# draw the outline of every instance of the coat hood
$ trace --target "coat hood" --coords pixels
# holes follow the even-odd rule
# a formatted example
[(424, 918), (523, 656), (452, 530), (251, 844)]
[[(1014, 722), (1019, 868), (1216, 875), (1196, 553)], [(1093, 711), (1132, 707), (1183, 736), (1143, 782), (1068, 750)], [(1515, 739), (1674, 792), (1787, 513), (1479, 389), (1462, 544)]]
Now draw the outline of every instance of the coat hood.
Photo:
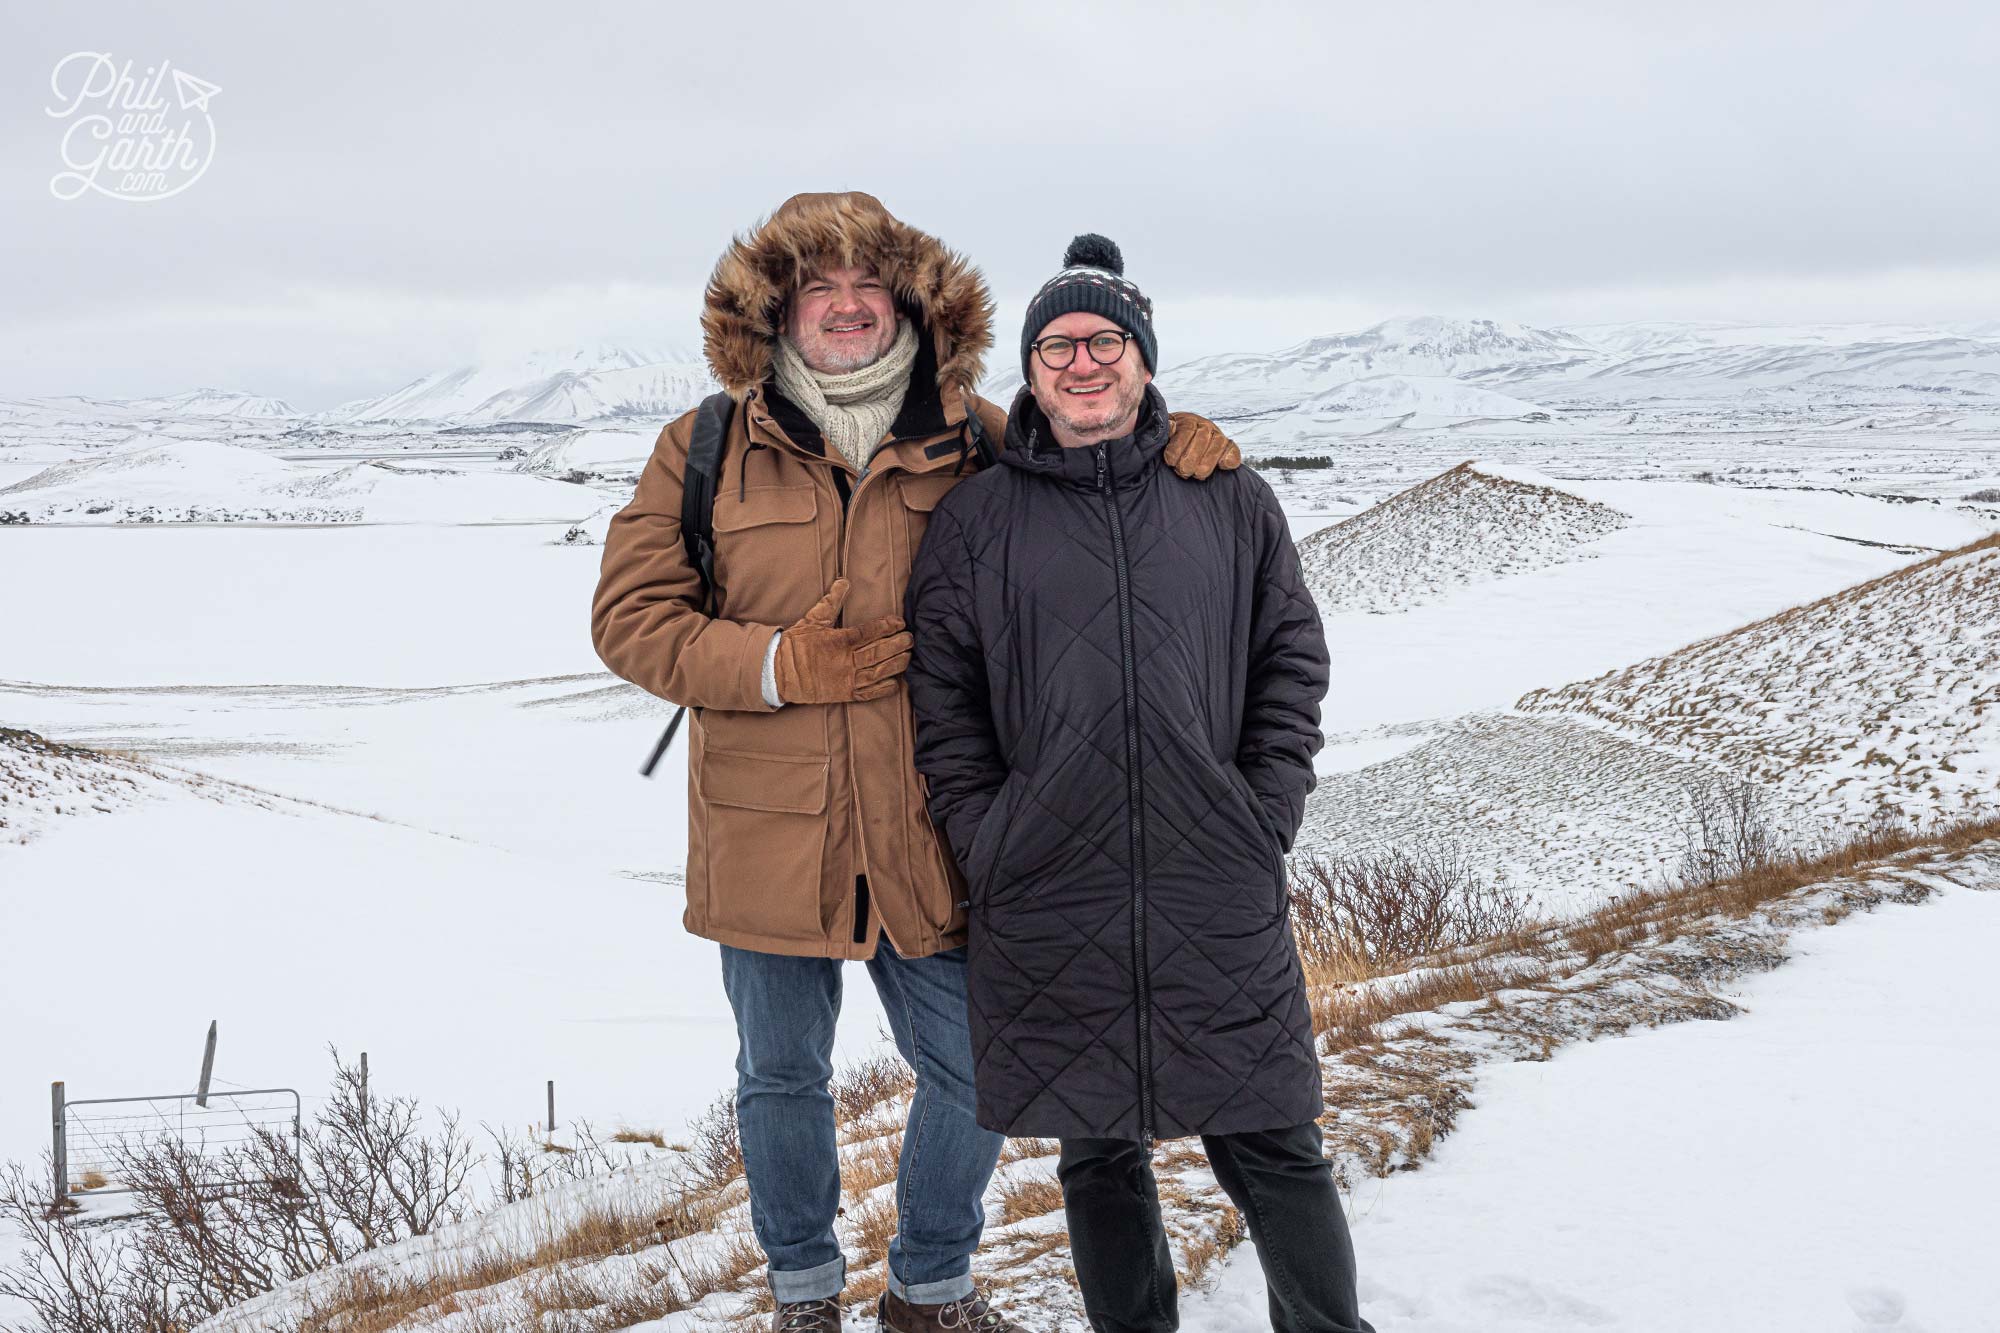
[(964, 258), (929, 235), (896, 219), (871, 195), (860, 192), (796, 194), (758, 226), (736, 238), (718, 261), (707, 287), (701, 319), (706, 360), (717, 379), (738, 400), (769, 377), (786, 301), (806, 269), (821, 264), (874, 266), (905, 313), (916, 317), (934, 336), (938, 388), (956, 386), (969, 394), (978, 381), (992, 340), (993, 300), (981, 274)]

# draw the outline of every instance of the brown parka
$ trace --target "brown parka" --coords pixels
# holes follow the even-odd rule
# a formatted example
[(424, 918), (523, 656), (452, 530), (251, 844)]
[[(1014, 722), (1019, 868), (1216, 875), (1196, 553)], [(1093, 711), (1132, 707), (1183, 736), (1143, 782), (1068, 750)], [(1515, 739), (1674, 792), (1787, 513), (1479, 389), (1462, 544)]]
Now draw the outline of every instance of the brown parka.
[[(654, 694), (688, 706), (689, 818), (684, 926), (694, 935), (766, 953), (858, 959), (872, 957), (880, 931), (908, 958), (966, 943), (965, 888), (955, 859), (939, 842), (913, 758), (913, 722), (906, 690), (858, 704), (767, 706), (760, 685), (770, 637), (803, 616), (839, 576), (850, 581), (841, 624), (902, 613), (910, 569), (934, 506), (957, 481), (980, 467), (964, 425), (976, 411), (995, 450), (1005, 438), (1006, 412), (973, 393), (992, 337), (993, 302), (979, 272), (932, 237), (895, 219), (869, 194), (798, 194), (723, 254), (708, 285), (702, 317), (705, 355), (716, 378), (735, 400), (713, 509), (714, 603), (707, 608), (680, 533), (682, 483), (695, 412), (664, 428), (630, 502), (610, 523), (591, 617), (595, 648), (610, 670)], [(910, 388), (898, 417), (859, 473), (824, 444), (811, 420), (771, 388), (772, 361), (788, 298), (810, 268), (872, 265), (921, 335)], [(1176, 436), (1212, 425), (1176, 414)]]
[[(631, 503), (611, 520), (591, 616), (595, 648), (613, 672), (655, 694), (688, 706), (689, 818), (685, 927), (695, 934), (746, 949), (793, 955), (869, 958), (884, 928), (900, 954), (919, 957), (965, 943), (964, 890), (954, 860), (938, 845), (915, 766), (907, 691), (852, 705), (766, 705), (760, 683), (770, 636), (808, 611), (838, 576), (850, 580), (841, 624), (901, 613), (909, 571), (932, 507), (978, 460), (966, 452), (965, 412), (978, 411), (996, 448), (1005, 431), (1005, 413), (971, 393), (991, 341), (992, 301), (978, 271), (930, 236), (896, 220), (868, 194), (798, 195), (724, 253), (707, 289), (702, 320), (706, 360), (735, 402), (714, 503), (714, 604), (707, 610), (680, 532), (682, 481), (695, 413), (688, 413), (663, 429)], [(809, 267), (872, 264), (921, 335), (911, 389), (888, 437), (858, 474), (769, 383), (786, 300)]]

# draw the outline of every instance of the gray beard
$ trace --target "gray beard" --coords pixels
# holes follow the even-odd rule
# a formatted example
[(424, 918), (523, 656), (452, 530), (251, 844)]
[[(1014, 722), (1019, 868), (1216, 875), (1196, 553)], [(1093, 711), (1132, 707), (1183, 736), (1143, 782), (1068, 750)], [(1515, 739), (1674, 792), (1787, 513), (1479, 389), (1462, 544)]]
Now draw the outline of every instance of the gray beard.
[(889, 329), (889, 337), (880, 347), (872, 350), (859, 349), (847, 354), (831, 351), (826, 352), (826, 364), (818, 364), (806, 354), (806, 348), (789, 333), (781, 335), (807, 366), (822, 375), (842, 375), (864, 369), (882, 359), (895, 345), (896, 337), (900, 332), (901, 322), (899, 318)]
[(1053, 425), (1078, 440), (1078, 447), (1120, 437), (1135, 428), (1139, 408), (1143, 402), (1146, 385), (1139, 382), (1128, 397), (1119, 401), (1120, 411), (1110, 424), (1103, 426), (1076, 424), (1059, 410), (1064, 397), (1059, 391), (1049, 396), (1057, 401), (1055, 408), (1037, 396), (1037, 402)]

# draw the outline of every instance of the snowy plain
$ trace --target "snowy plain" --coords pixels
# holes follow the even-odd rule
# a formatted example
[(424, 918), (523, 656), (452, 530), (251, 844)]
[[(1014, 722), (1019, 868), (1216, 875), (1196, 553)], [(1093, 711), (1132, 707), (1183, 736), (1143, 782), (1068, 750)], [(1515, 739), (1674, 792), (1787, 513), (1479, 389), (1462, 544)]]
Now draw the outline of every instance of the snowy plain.
[[(1968, 891), (1916, 906), (1891, 906), (1797, 938), (1793, 961), (1730, 996), (1749, 1011), (1725, 1023), (1689, 1023), (1565, 1048), (1550, 1061), (1504, 1064), (1482, 1080), (1475, 1110), (1420, 1171), (1368, 1182), (1348, 1199), (1364, 1312), (1380, 1333), (1540, 1333), (1576, 1329), (1655, 1333), (1700, 1329), (1769, 1333), (1991, 1333), (2000, 1327), (1995, 1301), (1993, 1200), (2000, 1191), (2000, 1148), (1987, 1117), (2000, 1064), (2000, 1008), (1988, 957), (2000, 930), (2000, 893)], [(1232, 1333), (1265, 1327), (1266, 1286), (1247, 1246), (1230, 1256), (1212, 1293), (1187, 1304), (1186, 1333)]]
[[(47, 1142), (47, 1081), (64, 1077), (74, 1098), (189, 1087), (208, 1020), (221, 1022), (220, 1085), (324, 1088), (327, 1044), (369, 1053), (382, 1088), (521, 1129), (540, 1118), (545, 1080), (558, 1081), (558, 1118), (676, 1133), (729, 1084), (733, 1039), (711, 946), (679, 930), (685, 787), (677, 752), (650, 782), (635, 771), (671, 709), (605, 676), (589, 645), (587, 612), (605, 509), (627, 493), (634, 449), (662, 419), (620, 419), (513, 434), (493, 424), (511, 403), (560, 417), (560, 385), (444, 374), (405, 395), (464, 415), (464, 427), (379, 420), (374, 406), (339, 420), (134, 408), (24, 406), (0, 423), (0, 509), (62, 519), (0, 526), (0, 723), (241, 785), (232, 797), (165, 788), (108, 813), (66, 816), (22, 846), (0, 842), (0, 1019), (14, 1082), (0, 1094), (0, 1158), (32, 1159)], [(1243, 412), (1229, 427), (1259, 457), (1321, 453), (1326, 468), (1266, 467), (1302, 539), (1473, 458), (1486, 476), (1617, 512), (1550, 561), (1477, 570), (1370, 569), (1371, 580), (1416, 594), (1327, 608), (1334, 686), (1324, 706), (1323, 792), (1411, 761), (1463, 719), (1723, 633), (2000, 529), (2000, 506), (1968, 498), (2000, 483), (2000, 405), (1883, 391), (1858, 408), (1835, 391), (1607, 404), (1601, 381), (1508, 371), (1487, 332), (1441, 353), (1428, 326), (1386, 355), (1426, 396), (1376, 384), (1303, 408), (1270, 399), (1269, 384), (1339, 388), (1340, 346), (1310, 364), (1186, 371), (1187, 405)], [(1896, 992), (1911, 1031), (1993, 1032), (1992, 1002), (1924, 971), (1917, 937), (1877, 929), (1907, 920), (1941, 951), (1994, 923), (1956, 902), (1895, 911), (1816, 938), (1805, 963), (1755, 983), (1751, 1018), (1623, 1039), (1495, 1073), (1465, 1125), (1423, 1170), (1353, 1200), (1369, 1311), (1379, 1329), (1618, 1327), (1894, 1328), (1895, 1298), (1907, 1301), (1906, 1330), (1975, 1328), (1962, 1268), (1939, 1277), (1891, 1255), (1826, 1284), (1817, 1260), (1711, 1287), (1684, 1275), (1733, 1233), (1680, 1194), (1653, 1243), (1613, 1249), (1640, 1180), (1711, 1183), (1717, 1217), (1762, 1238), (1788, 1218), (1811, 1219), (1801, 1246), (1844, 1255), (1862, 1234), (1829, 1203), (1786, 1215), (1756, 1199), (1840, 1185), (1817, 1152), (1828, 1096), (1886, 1136), (1901, 1113), (1911, 1153), (1946, 1129), (1887, 1096), (1854, 1101), (1852, 1036), (1890, 1046), (1895, 1027), (1836, 1018), (1854, 995)], [(1899, 1238), (1944, 1254), (1983, 1225), (1963, 1193), (1900, 1157), (1846, 1183), (1860, 1217), (1893, 1200)], [(1188, 1310), (1191, 1329), (1261, 1328), (1248, 1251)], [(1707, 368), (1752, 354), (1693, 335), (1626, 331), (1621, 355), (1695, 357)], [(842, 1057), (878, 1049), (880, 1018), (863, 973), (851, 968)], [(642, 380), (646, 405), (696, 390), (610, 358), (591, 389)], [(1761, 1127), (1760, 1156), (1713, 1160), (1726, 1135), (1710, 1112)], [(1761, 1071), (1783, 1057), (1812, 1097), (1785, 1102)], [(285, 505), (356, 493), (375, 508), (311, 514)], [(1589, 901), (1604, 885), (1544, 886), (1544, 906)], [(1547, 366), (1576, 355), (1566, 336), (1525, 339)], [(1513, 1223), (1517, 1197), (1545, 1210), (1552, 1232)], [(1547, 420), (1484, 415), (1502, 394)], [(1731, 1293), (1761, 1314), (1741, 1321), (1717, 1304)], [(1432, 808), (1464, 802), (1448, 785), (1423, 793)], [(1962, 345), (1970, 376), (1987, 374), (1984, 350)]]

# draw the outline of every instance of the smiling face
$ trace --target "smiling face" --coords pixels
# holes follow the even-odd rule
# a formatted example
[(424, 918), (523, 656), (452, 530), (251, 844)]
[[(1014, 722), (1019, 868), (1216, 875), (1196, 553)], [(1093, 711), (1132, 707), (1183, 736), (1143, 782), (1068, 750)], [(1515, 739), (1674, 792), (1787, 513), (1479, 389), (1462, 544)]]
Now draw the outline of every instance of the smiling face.
[(871, 365), (888, 351), (897, 336), (900, 318), (888, 289), (873, 268), (860, 266), (816, 270), (806, 275), (788, 305), (785, 334), (807, 366), (823, 374), (845, 374)]
[(1121, 357), (1111, 365), (1098, 365), (1083, 344), (1094, 334), (1106, 331), (1122, 332), (1121, 326), (1101, 315), (1075, 311), (1052, 320), (1036, 334), (1036, 340), (1057, 336), (1078, 340), (1075, 358), (1065, 370), (1051, 370), (1036, 351), (1029, 357), (1030, 387), (1035, 399), (1050, 422), (1058, 442), (1065, 447), (1082, 447), (1126, 434), (1135, 428), (1145, 388), (1152, 377), (1134, 340), (1128, 339)]

